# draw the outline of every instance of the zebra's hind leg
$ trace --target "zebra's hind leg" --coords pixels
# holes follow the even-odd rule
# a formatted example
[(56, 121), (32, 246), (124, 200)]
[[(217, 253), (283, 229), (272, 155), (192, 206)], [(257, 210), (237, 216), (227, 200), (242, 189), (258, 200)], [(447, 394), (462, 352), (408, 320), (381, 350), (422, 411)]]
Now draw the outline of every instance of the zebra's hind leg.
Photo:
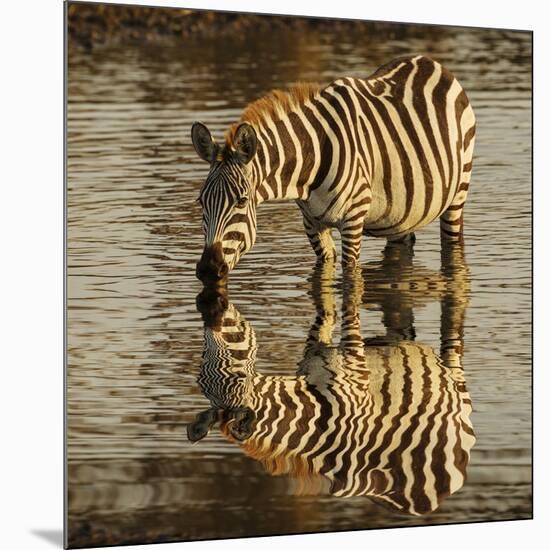
[(463, 167), (461, 182), (454, 198), (447, 210), (440, 215), (440, 227), (441, 241), (448, 243), (458, 243), (463, 244), (463, 229), (464, 223), (463, 216), (463, 212), (468, 192), (471, 173), (471, 162)]
[(440, 219), (440, 231), (442, 244), (453, 244), (451, 243), (463, 244), (463, 227), (464, 223), (463, 218), (463, 214), (464, 202), (457, 203), (453, 202), (441, 216)]
[(336, 251), (330, 228), (321, 226), (317, 221), (311, 219), (304, 214), (303, 219), (304, 227), (310, 243), (317, 257), (317, 261), (321, 263), (328, 262), (334, 262), (336, 259)]

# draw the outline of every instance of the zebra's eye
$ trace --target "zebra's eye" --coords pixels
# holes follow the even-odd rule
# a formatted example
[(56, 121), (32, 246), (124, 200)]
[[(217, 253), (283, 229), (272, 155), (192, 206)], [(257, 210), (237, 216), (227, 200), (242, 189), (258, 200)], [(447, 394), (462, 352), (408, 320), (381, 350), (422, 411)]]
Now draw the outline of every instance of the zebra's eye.
[(238, 208), (242, 208), (245, 207), (248, 201), (248, 197), (242, 197), (238, 199), (236, 205)]

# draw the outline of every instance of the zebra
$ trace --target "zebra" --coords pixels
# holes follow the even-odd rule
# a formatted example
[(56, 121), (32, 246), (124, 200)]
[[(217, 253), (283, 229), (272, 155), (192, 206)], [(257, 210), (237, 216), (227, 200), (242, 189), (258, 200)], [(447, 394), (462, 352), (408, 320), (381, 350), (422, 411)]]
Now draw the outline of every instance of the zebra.
[(359, 264), (362, 235), (383, 237), (391, 241), (413, 239), (415, 231), (440, 217), (441, 241), (463, 242), (463, 211), (470, 183), (475, 137), (475, 116), (465, 91), (447, 68), (425, 56), (398, 58), (383, 66), (367, 78), (341, 78), (324, 87), (300, 82), (286, 91), (274, 90), (247, 106), (240, 119), (227, 130), (223, 144), (218, 144), (202, 122), (194, 122), (191, 130), (192, 142), (199, 157), (210, 164), (210, 170), (199, 194), (205, 243), (196, 271), (197, 277), (206, 284), (226, 281), (228, 274), (256, 241), (257, 207), (266, 200), (294, 200), (301, 210), (305, 232), (319, 262), (333, 261), (337, 258), (331, 230), (337, 230), (341, 233), (342, 264), (345, 268)]
[(259, 374), (255, 368), (258, 347), (254, 331), (231, 302), (227, 307), (217, 322), (205, 324), (205, 346), (198, 384), (212, 406), (198, 414), (187, 427), (187, 438), (193, 442), (200, 441), (217, 422), (223, 434), (240, 445), (245, 454), (261, 462), (270, 475), (289, 475), (298, 494), (313, 493), (326, 490), (335, 497), (365, 496), (398, 512), (420, 515), (435, 511), (446, 497), (462, 488), (475, 437), (470, 419), (471, 403), (465, 384), (462, 363), (462, 327), (467, 300), (460, 294), (464, 287), (458, 283), (442, 300), (442, 347), (439, 356), (430, 346), (395, 336), (399, 330), (392, 330), (390, 316), (385, 317), (389, 338), (384, 341), (363, 340), (361, 336), (359, 309), (362, 294), (362, 275), (356, 276), (343, 298), (340, 343), (336, 346), (331, 343), (336, 317), (328, 267), (321, 267), (313, 285), (317, 313), (308, 335), (303, 356), (295, 375), (277, 376)]

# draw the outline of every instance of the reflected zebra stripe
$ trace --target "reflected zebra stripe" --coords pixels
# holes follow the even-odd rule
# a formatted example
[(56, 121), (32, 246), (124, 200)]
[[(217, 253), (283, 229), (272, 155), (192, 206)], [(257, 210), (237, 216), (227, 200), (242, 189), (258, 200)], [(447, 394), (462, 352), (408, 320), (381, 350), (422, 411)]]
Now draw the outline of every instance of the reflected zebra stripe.
[(326, 484), (331, 494), (339, 497), (368, 496), (397, 510), (416, 515), (427, 513), (437, 508), (445, 497), (459, 489), (464, 483), (470, 451), (475, 439), (470, 419), (471, 403), (465, 387), (462, 369), (455, 353), (446, 367), (431, 347), (418, 343), (403, 341), (388, 345), (365, 345), (360, 335), (357, 309), (352, 308), (342, 317), (342, 338), (338, 348), (322, 341), (331, 331), (332, 320), (319, 315), (313, 326), (297, 375), (287, 376), (261, 375), (255, 368), (257, 346), (253, 330), (231, 303), (219, 328), (206, 328), (203, 363), (198, 380), (203, 392), (216, 410), (222, 431), (230, 439), (235, 439), (233, 430), (244, 410), (250, 411), (246, 428), (239, 427), (238, 438), (245, 453), (262, 462), (267, 471), (274, 475), (287, 474), (296, 481), (300, 492), (312, 492)]

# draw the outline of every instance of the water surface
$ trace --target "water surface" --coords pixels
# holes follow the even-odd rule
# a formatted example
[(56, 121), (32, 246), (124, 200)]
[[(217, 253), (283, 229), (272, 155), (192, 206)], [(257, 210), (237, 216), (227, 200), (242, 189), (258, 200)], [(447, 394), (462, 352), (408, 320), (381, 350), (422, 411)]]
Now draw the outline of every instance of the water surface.
[[(197, 40), (157, 46), (130, 44), (84, 52), (70, 50), (68, 112), (68, 382), (69, 544), (82, 546), (522, 518), (531, 518), (531, 35), (526, 33), (417, 26), (408, 31), (379, 34), (275, 32), (268, 37), (250, 34), (217, 44)], [(197, 444), (187, 440), (186, 426), (211, 404), (199, 385), (205, 329), (195, 298), (202, 289), (193, 272), (202, 247), (198, 193), (208, 167), (196, 157), (190, 142), (191, 122), (202, 119), (219, 139), (247, 103), (273, 88), (304, 80), (325, 83), (342, 76), (364, 77), (395, 56), (421, 53), (435, 58), (454, 72), (469, 95), (478, 121), (473, 177), (465, 213), (465, 247), (458, 285), (442, 271), (438, 223), (418, 232), (413, 258), (388, 262), (383, 240), (364, 239), (362, 256), (365, 290), (359, 310), (362, 338), (384, 337), (390, 318), (403, 320), (408, 337), (439, 354), (445, 291), (454, 288), (464, 306), (462, 367), (473, 410), (469, 419), (476, 434), (464, 485), (432, 512), (421, 516), (397, 512), (362, 495), (342, 499), (323, 491), (297, 495), (289, 475), (274, 476), (215, 428)], [(257, 346), (255, 369), (265, 375), (295, 376), (317, 309), (312, 289), (314, 258), (302, 228), (299, 210), (293, 203), (266, 203), (258, 211), (258, 241), (232, 274), (228, 299), (254, 330)], [(335, 311), (340, 311), (343, 282), (338, 268), (334, 278)], [(341, 332), (337, 321), (333, 338), (337, 344)]]

